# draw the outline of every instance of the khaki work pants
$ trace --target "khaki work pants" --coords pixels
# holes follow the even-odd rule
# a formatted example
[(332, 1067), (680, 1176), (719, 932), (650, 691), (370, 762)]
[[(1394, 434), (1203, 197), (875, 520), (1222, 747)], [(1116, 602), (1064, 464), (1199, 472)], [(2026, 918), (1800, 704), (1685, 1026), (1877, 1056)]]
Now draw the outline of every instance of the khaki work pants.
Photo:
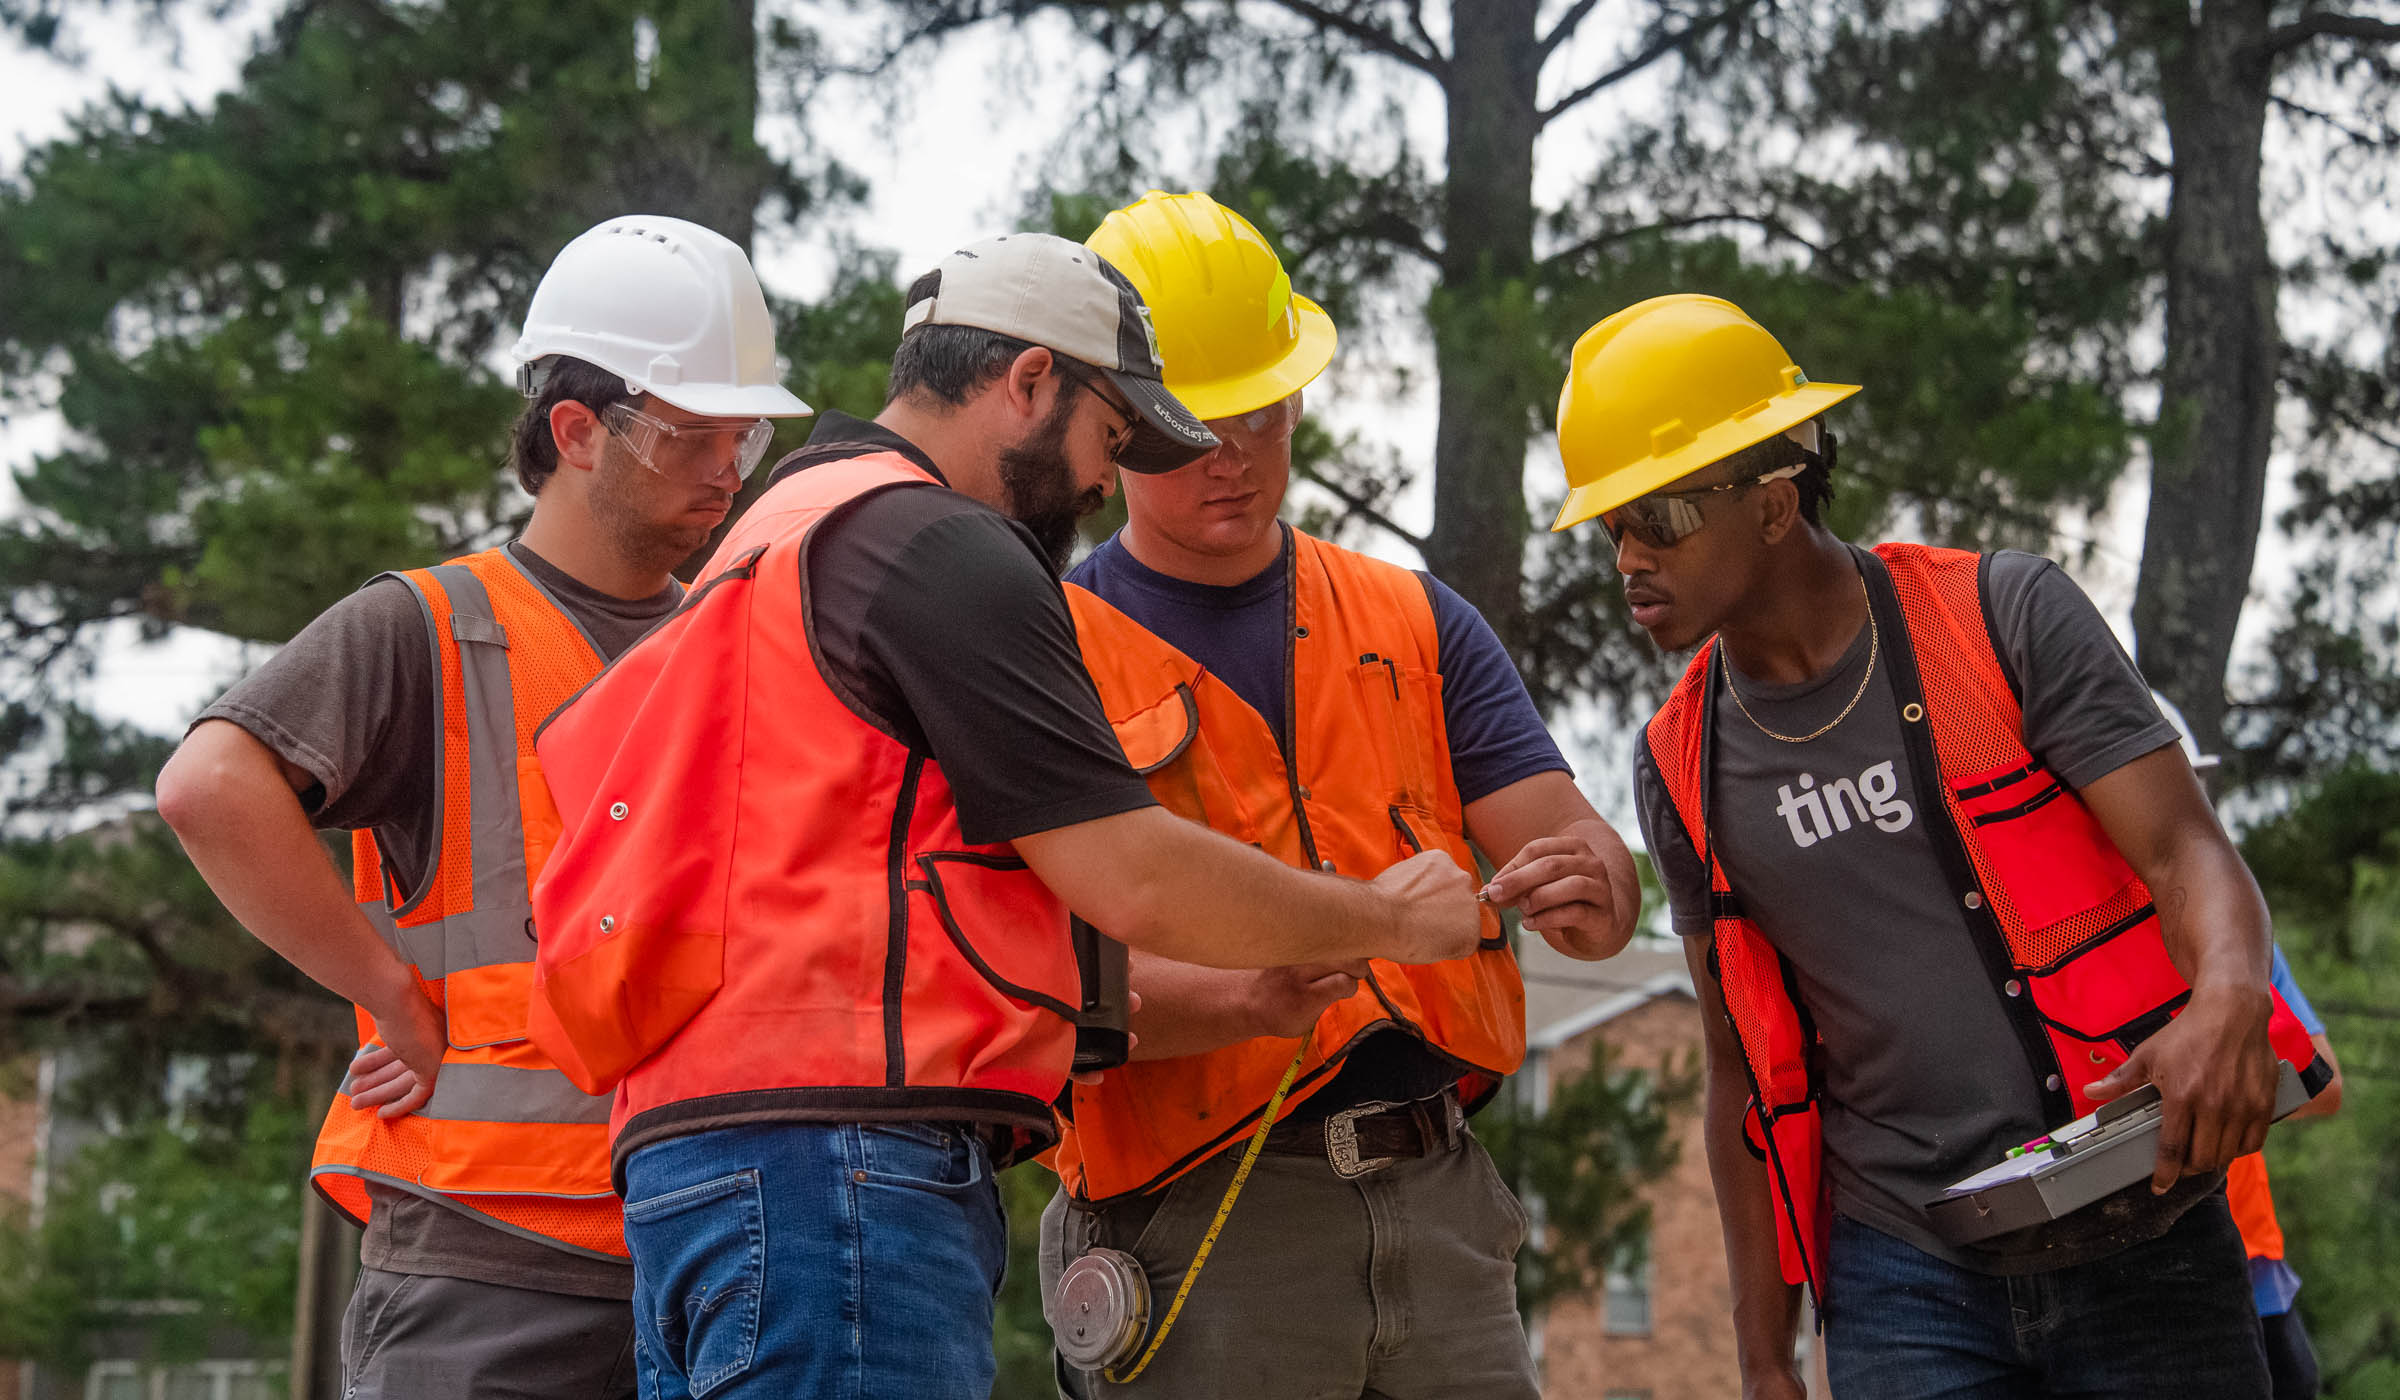
[[(1127, 1387), (1060, 1366), (1062, 1393), (1071, 1400), (1223, 1400), (1432, 1400), (1436, 1397), (1532, 1400), (1540, 1393), (1516, 1304), (1514, 1259), (1526, 1236), (1526, 1215), (1470, 1132), (1453, 1145), (1346, 1181), (1321, 1157), (1261, 1155), (1172, 1331), (1146, 1371)], [(1045, 1300), (1068, 1262), (1092, 1244), (1126, 1250), (1141, 1261), (1150, 1283), (1153, 1334), (1222, 1199), (1241, 1152), (1237, 1145), (1156, 1194), (1094, 1214), (1071, 1206), (1061, 1191), (1043, 1213), (1041, 1262)]]

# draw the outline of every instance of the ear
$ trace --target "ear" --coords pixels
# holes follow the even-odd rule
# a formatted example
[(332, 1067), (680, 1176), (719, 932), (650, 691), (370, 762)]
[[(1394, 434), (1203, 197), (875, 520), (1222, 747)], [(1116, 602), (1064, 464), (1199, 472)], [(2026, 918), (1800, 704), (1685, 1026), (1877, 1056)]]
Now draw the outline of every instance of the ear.
[(1798, 490), (1791, 479), (1782, 479), (1766, 483), (1751, 493), (1760, 501), (1760, 539), (1770, 545), (1776, 545), (1806, 524), (1799, 510)]
[(589, 472), (596, 468), (607, 431), (594, 412), (585, 404), (572, 400), (561, 400), (549, 411), (549, 422), (561, 467), (572, 467)]
[(1012, 361), (1000, 385), (1010, 412), (1030, 422), (1038, 422), (1049, 410), (1049, 397), (1060, 391), (1062, 382), (1052, 371), (1055, 357), (1047, 347), (1033, 346), (1023, 352)]

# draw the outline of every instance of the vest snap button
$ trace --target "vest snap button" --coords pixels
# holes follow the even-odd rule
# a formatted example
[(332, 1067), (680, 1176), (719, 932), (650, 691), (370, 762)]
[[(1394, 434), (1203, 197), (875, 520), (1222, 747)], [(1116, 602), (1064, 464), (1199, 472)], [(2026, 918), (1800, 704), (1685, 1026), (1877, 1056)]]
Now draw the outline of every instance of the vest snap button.
[(1911, 702), (1903, 708), (1902, 715), (1907, 722), (1914, 723), (1922, 720), (1924, 713), (1923, 707), (1917, 703)]
[(616, 924), (613, 916), (604, 916), (599, 919), (599, 928), (604, 933), (611, 932)]
[(1962, 902), (1967, 909), (1974, 910), (1982, 908), (1984, 902), (1982, 896), (1977, 892), (1970, 891), (1963, 896)]
[(2045, 1083), (2047, 1089), (2054, 1091), (2059, 1090), (2064, 1083), (2060, 1075), (2052, 1074), (2046, 1078)]
[(629, 806), (625, 803), (621, 801), (612, 804), (609, 810), (610, 817), (615, 820), (623, 820), (629, 815)]
[(2012, 998), (2019, 997), (2023, 994), (2023, 985), (2020, 980), (2011, 978), (2004, 983), (2004, 990), (2007, 996)]
[(1327, 859), (1321, 861), (1319, 867), (1322, 872), (1334, 872), (1336, 868), (1334, 861)]
[(1296, 639), (1306, 639), (1309, 635), (1309, 631), (1307, 627), (1303, 626), (1297, 626), (1294, 631), (1294, 635)]
[(2097, 1065), (2103, 1065), (2107, 1063), (2105, 1053), (2097, 1048), (2089, 1052), (2090, 1061)]

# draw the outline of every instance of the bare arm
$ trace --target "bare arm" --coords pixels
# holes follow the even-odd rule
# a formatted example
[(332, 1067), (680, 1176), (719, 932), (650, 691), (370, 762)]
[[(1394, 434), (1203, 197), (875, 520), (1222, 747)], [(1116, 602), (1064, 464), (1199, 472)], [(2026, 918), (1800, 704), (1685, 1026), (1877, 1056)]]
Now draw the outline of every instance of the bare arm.
[(1500, 869), (1484, 893), (1493, 905), (1518, 908), (1524, 928), (1540, 932), (1559, 953), (1583, 960), (1602, 959), (1622, 950), (1634, 932), (1641, 904), (1638, 879), (1629, 849), (1564, 771), (1553, 771), (1531, 776), (1469, 804), (1463, 809), (1469, 836)]
[(391, 1055), (363, 1055), (353, 1064), (354, 1102), (394, 1118), (416, 1110), (430, 1097), (447, 1035), (442, 1012), (424, 995), (412, 970), (398, 959), (356, 907), (351, 893), (327, 858), (295, 794), (313, 780), (234, 723), (209, 719), (196, 727), (161, 772), (156, 787), (158, 810), (178, 836), (193, 863), (229, 912), (255, 936), (316, 982), (369, 1012)]
[(1129, 1021), (1135, 1035), (1134, 1060), (1162, 1059), (1202, 1053), (1259, 1036), (1294, 1038), (1306, 1033), (1325, 1009), (1355, 994), (1366, 968), (1363, 961), (1341, 965), (1307, 964), (1241, 971), (1194, 966), (1135, 950), (1130, 957), (1130, 983), (1142, 999)]
[(2340, 1065), (2329, 1040), (2324, 1033), (2315, 1033), (2311, 1035), (2312, 1043), (2333, 1073), (2333, 1077), (2325, 1088), (2289, 1116), (2293, 1118), (2314, 1117), (2329, 1117), (2339, 1112), (2343, 1098), (2344, 1080)]
[(2253, 879), (2224, 832), (2180, 749), (2169, 745), (2126, 764), (2085, 787), (2080, 795), (2116, 846), (2152, 892), (2168, 954), (2191, 988), (2190, 1000), (2173, 1021), (2140, 1046), (2126, 1063), (2087, 1090), (2096, 1099), (2114, 1098), (2147, 1082), (2156, 1084), (2162, 1097), (2162, 1121), (2152, 1189), (2162, 1193), (2181, 1175), (2215, 1170), (2261, 1146), (2273, 1110), (2277, 1061), (2268, 1038), (2270, 941), (2268, 911)]
[(1466, 955), (1477, 946), (1481, 928), (1474, 880), (1444, 853), (1428, 851), (1363, 882), (1296, 870), (1265, 854), (1157, 807), (1147, 807), (1019, 838), (1013, 844), (1035, 873), (1079, 915), (1133, 949), (1204, 967), (1250, 968), (1379, 957), (1402, 963), (1425, 963)]
[(1806, 1392), (1793, 1358), (1799, 1318), (1799, 1289), (1782, 1278), (1773, 1200), (1767, 1169), (1747, 1148), (1743, 1123), (1750, 1095), (1720, 987), (1708, 967), (1709, 936), (1685, 937), (1685, 949), (1704, 1024), (1706, 1067), (1703, 1138), (1721, 1221), (1733, 1301), (1733, 1324), (1745, 1396), (1755, 1400), (1799, 1400)]

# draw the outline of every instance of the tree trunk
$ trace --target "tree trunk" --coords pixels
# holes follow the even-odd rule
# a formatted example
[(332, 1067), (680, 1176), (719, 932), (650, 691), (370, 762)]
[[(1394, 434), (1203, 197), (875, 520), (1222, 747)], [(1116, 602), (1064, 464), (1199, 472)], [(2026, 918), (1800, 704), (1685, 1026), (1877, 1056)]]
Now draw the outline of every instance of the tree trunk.
[(638, 212), (683, 217), (715, 230), (748, 249), (753, 239), (757, 209), (769, 179), (770, 163), (756, 139), (757, 96), (755, 0), (660, 0), (646, 17), (655, 35), (651, 53), (635, 55), (644, 67), (644, 117), (651, 141), (647, 150), (628, 157), (616, 172), (613, 213)]
[(1526, 357), (1510, 352), (1530, 331), (1534, 144), (1538, 133), (1536, 0), (1480, 0), (1456, 7), (1449, 72), (1444, 80), (1448, 135), (1441, 286), (1431, 308), (1439, 392), (1434, 464), (1434, 521), (1425, 552), (1427, 565), (1482, 612), (1514, 654), (1521, 650), (1524, 617), (1522, 575), (1529, 521), (1522, 485), (1535, 391), (1522, 370)]
[(2173, 167), (2166, 235), (2165, 351), (2159, 418), (2151, 438), (2152, 486), (2134, 612), (2137, 660), (2148, 679), (2182, 710), (2203, 752), (2221, 752), (2227, 704), (2225, 675), (2254, 560), (2273, 436), (2279, 344), (2275, 279), (2261, 207), (2262, 139), (2272, 71), (2263, 42), (2269, 26), (2269, 0), (2206, 0), (2188, 20), (2180, 0), (2172, 0), (2151, 30)]

